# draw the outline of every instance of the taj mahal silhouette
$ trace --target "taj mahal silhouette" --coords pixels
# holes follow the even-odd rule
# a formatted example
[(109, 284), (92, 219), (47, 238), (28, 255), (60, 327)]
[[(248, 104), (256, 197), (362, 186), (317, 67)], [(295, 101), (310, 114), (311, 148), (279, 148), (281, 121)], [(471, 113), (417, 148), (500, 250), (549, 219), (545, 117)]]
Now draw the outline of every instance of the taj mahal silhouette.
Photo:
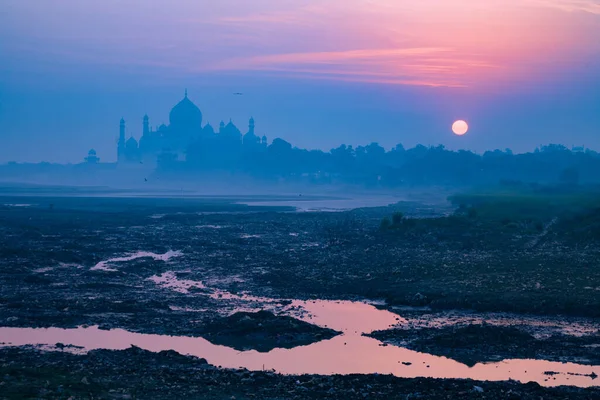
[(203, 126), (203, 115), (200, 109), (190, 100), (186, 88), (184, 98), (173, 107), (169, 114), (169, 125), (162, 124), (156, 129), (151, 129), (148, 115), (143, 116), (143, 127), (139, 141), (132, 136), (126, 139), (126, 121), (122, 118), (120, 122), (119, 137), (117, 147), (117, 158), (119, 164), (147, 162), (159, 162), (163, 160), (185, 160), (192, 163), (199, 162), (203, 159), (219, 157), (223, 155), (231, 156), (246, 151), (254, 152), (266, 150), (268, 137), (256, 135), (254, 118), (250, 118), (247, 133), (242, 134), (240, 129), (230, 120), (226, 125), (222, 120), (217, 131), (208, 123)]

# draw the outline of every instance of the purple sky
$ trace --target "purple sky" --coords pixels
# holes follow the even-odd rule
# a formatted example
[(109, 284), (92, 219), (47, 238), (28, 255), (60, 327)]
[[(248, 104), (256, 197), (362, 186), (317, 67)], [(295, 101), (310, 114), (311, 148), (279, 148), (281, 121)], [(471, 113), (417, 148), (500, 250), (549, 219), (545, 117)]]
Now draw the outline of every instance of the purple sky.
[[(211, 124), (231, 118), (245, 131), (248, 117), (255, 116), (258, 134), (283, 138), (300, 147), (329, 149), (342, 143), (357, 145), (376, 141), (388, 148), (400, 142), (406, 146), (443, 144), (451, 148), (465, 148), (478, 151), (508, 147), (525, 152), (544, 142), (600, 147), (600, 0), (342, 0), (192, 0), (187, 1), (109, 0), (4, 0), (0, 6), (0, 160), (78, 162), (92, 146), (104, 161), (114, 160), (119, 118), (126, 118), (129, 133), (139, 138), (142, 116), (147, 112), (154, 126), (167, 121), (170, 108), (183, 96), (184, 87)], [(463, 138), (452, 135), (450, 127), (455, 119), (466, 119), (472, 128)]]

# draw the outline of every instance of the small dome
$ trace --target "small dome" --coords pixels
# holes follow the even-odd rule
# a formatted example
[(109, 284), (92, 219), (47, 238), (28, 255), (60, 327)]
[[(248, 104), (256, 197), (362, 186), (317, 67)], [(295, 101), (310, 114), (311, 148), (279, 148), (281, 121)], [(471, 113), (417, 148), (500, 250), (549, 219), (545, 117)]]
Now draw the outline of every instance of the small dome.
[(267, 141), (267, 139), (266, 135), (263, 135), (262, 137), (262, 141), (265, 142)]
[(136, 148), (138, 147), (138, 143), (136, 139), (132, 136), (127, 140), (126, 145), (126, 147), (129, 148)]
[(221, 120), (220, 125), (221, 128), (225, 127), (225, 125), (224, 121), (222, 121)]
[(89, 156), (96, 156), (97, 154), (97, 153), (94, 149), (90, 149), (88, 153)]
[(210, 123), (207, 123), (203, 129), (206, 134), (215, 134), (215, 130), (214, 129)]
[(176, 130), (182, 131), (200, 130), (202, 122), (202, 114), (200, 110), (187, 96), (187, 90), (185, 97), (170, 110), (169, 119), (170, 125)]
[(240, 130), (235, 126), (231, 120), (230, 120), (228, 124), (224, 127), (221, 133), (226, 136), (240, 139), (242, 138), (242, 134)]

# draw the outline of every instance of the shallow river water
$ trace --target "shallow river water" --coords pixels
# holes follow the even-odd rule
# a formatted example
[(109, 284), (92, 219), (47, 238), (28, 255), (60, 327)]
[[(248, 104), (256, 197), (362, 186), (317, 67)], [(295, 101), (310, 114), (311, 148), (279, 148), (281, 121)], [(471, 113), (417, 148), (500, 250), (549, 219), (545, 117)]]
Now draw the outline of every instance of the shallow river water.
[(332, 212), (341, 211), (345, 211), (365, 207), (381, 207), (396, 203), (403, 199), (399, 197), (389, 196), (373, 196), (371, 197), (360, 196), (352, 198), (316, 199), (299, 197), (298, 199), (290, 200), (252, 201), (241, 202), (251, 206), (282, 206), (293, 207), (300, 212), (321, 212), (328, 211)]
[[(238, 351), (228, 347), (215, 345), (202, 338), (181, 337), (134, 333), (119, 329), (107, 331), (94, 327), (67, 329), (0, 328), (0, 343), (4, 346), (39, 345), (53, 345), (57, 343), (80, 346), (85, 350), (100, 349), (125, 349), (133, 345), (151, 351), (174, 350), (182, 354), (187, 354), (205, 358), (209, 363), (226, 368), (246, 368), (252, 370), (272, 370), (287, 374), (334, 374), (369, 373), (392, 374), (403, 377), (466, 378), (494, 381), (513, 379), (523, 382), (535, 381), (545, 386), (572, 385), (583, 387), (598, 385), (597, 381), (586, 375), (600, 372), (600, 366), (591, 366), (535, 360), (505, 360), (501, 362), (483, 363), (470, 367), (453, 360), (389, 345), (384, 347), (379, 341), (360, 335), (364, 332), (386, 328), (397, 322), (396, 315), (363, 303), (323, 301), (302, 302), (308, 313), (305, 319), (322, 326), (326, 325), (344, 333), (332, 339), (290, 349), (275, 349), (267, 353), (260, 353), (256, 351)], [(544, 374), (547, 370), (558, 373), (551, 376)]]
[[(386, 329), (394, 325), (408, 323), (405, 319), (394, 313), (376, 308), (373, 304), (362, 302), (317, 300), (313, 301), (292, 300), (284, 303), (280, 300), (242, 294), (238, 295), (221, 290), (208, 288), (203, 282), (178, 279), (173, 271), (147, 278), (163, 289), (176, 291), (184, 295), (205, 295), (217, 299), (237, 301), (236, 310), (268, 309), (342, 332), (332, 339), (290, 349), (275, 349), (267, 353), (260, 353), (256, 351), (240, 351), (227, 347), (213, 344), (202, 338), (133, 333), (119, 329), (101, 330), (96, 327), (82, 327), (74, 329), (46, 328), (0, 328), (0, 346), (40, 345), (49, 350), (57, 343), (82, 347), (81, 352), (96, 349), (125, 349), (133, 345), (151, 351), (174, 350), (180, 353), (204, 358), (211, 364), (228, 368), (246, 368), (250, 370), (272, 370), (286, 374), (336, 374), (369, 373), (390, 374), (402, 377), (467, 378), (478, 380), (498, 381), (510, 379), (525, 382), (535, 381), (544, 386), (570, 385), (584, 387), (600, 385), (590, 374), (600, 375), (600, 366), (594, 366), (538, 360), (504, 360), (500, 362), (479, 363), (471, 367), (451, 359), (418, 352), (391, 345), (384, 345), (379, 341), (361, 334)], [(92, 267), (105, 273), (112, 273), (119, 263), (143, 257), (150, 257), (167, 261), (171, 258), (179, 256), (180, 252), (170, 252), (163, 255), (143, 252), (139, 252), (128, 256), (111, 259)], [(201, 293), (188, 293), (192, 287), (208, 289)], [(544, 374), (551, 371), (552, 375)]]

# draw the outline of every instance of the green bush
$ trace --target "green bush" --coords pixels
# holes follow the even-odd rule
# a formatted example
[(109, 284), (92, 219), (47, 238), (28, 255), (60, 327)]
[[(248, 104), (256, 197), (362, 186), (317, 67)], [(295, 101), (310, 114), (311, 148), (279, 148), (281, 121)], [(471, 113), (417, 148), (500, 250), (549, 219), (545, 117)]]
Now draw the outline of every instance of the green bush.
[(417, 224), (417, 219), (413, 218), (405, 218), (403, 221), (403, 226), (405, 226), (411, 228), (416, 226)]
[(467, 214), (469, 218), (475, 218), (479, 215), (478, 214), (477, 210), (473, 207), (471, 207), (470, 209), (469, 207)]
[(381, 222), (380, 228), (383, 230), (386, 230), (390, 228), (392, 224), (389, 218), (385, 216)]
[(402, 222), (404, 217), (403, 213), (399, 212), (395, 212), (392, 217), (392, 224), (395, 226), (400, 225)]

